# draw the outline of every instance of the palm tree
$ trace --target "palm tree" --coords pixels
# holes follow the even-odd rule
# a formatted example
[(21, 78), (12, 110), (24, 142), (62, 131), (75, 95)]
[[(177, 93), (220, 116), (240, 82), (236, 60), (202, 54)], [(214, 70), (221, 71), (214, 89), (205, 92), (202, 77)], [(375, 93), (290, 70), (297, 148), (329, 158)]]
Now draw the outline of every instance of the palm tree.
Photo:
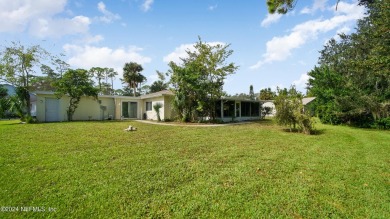
[(112, 68), (106, 68), (106, 77), (110, 78), (111, 80), (111, 91), (114, 92), (113, 85), (113, 80), (114, 80), (116, 75), (118, 75), (118, 73)]
[(145, 81), (146, 81), (146, 77), (141, 74), (140, 72), (144, 70), (143, 69), (141, 65), (137, 63), (133, 62), (129, 62), (131, 63), (125, 63), (125, 65), (123, 69), (123, 74), (124, 82), (126, 82), (129, 86), (131, 88), (134, 90), (134, 96), (136, 96), (136, 90), (141, 83)]
[(101, 80), (104, 79), (104, 75), (105, 69), (100, 67), (92, 67), (89, 71), (90, 74), (94, 76), (95, 76), (98, 81), (99, 89), (99, 93), (103, 92), (102, 91), (102, 85)]

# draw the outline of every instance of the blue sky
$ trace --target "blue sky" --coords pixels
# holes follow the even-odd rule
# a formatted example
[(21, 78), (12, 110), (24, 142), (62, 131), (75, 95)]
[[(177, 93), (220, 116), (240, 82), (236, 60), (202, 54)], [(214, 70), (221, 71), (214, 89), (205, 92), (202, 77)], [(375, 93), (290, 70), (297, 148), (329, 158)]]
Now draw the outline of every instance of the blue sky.
[[(231, 44), (229, 48), (235, 51), (229, 60), (240, 66), (238, 71), (226, 79), (224, 88), (229, 94), (248, 93), (250, 85), (253, 85), (256, 93), (263, 88), (289, 87), (293, 83), (303, 92), (308, 77), (306, 73), (316, 65), (319, 53), (326, 41), (342, 32), (353, 33), (357, 19), (364, 17), (364, 8), (357, 6), (356, 0), (341, 0), (336, 11), (335, 6), (336, 0), (300, 0), (292, 12), (285, 15), (268, 15), (265, 0), (115, 0), (108, 1), (80, 0), (0, 0), (0, 41), (3, 46), (15, 40), (27, 45), (39, 44), (53, 54), (65, 54), (64, 60), (68, 62), (72, 68), (83, 68), (88, 69), (95, 66), (116, 68), (121, 78), (124, 63), (132, 61), (140, 63), (144, 68), (143, 74), (147, 77), (149, 85), (157, 79), (156, 70), (167, 72), (169, 61), (179, 61), (179, 57), (185, 56), (185, 50), (190, 49), (200, 36), (204, 42), (213, 43)], [(122, 88), (118, 78), (115, 84), (115, 88)]]

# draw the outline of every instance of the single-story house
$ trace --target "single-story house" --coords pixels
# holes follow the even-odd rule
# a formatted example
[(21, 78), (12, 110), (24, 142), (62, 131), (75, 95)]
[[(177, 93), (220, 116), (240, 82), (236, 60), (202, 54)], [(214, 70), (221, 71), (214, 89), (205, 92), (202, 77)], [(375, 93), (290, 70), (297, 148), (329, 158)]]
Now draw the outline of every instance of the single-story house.
[[(171, 101), (173, 97), (172, 92), (165, 90), (160, 92), (139, 96), (140, 97), (109, 95), (99, 95), (97, 100), (91, 97), (82, 97), (73, 116), (73, 120), (102, 120), (113, 119), (117, 120), (124, 119), (146, 119), (157, 120), (157, 115), (152, 106), (159, 102), (163, 104), (163, 106), (160, 110), (160, 115), (161, 119), (166, 119), (172, 117)], [(67, 96), (57, 99), (54, 93), (55, 92), (37, 91), (33, 93), (37, 96), (36, 105), (36, 118), (42, 122), (67, 121), (67, 114), (66, 110), (69, 105), (70, 98)]]
[[(73, 120), (103, 120), (112, 119), (116, 120), (127, 119), (138, 119), (157, 120), (157, 115), (153, 107), (156, 103), (160, 103), (164, 106), (160, 110), (160, 117), (162, 120), (174, 118), (174, 112), (172, 106), (172, 102), (174, 95), (171, 91), (165, 90), (159, 92), (143, 95), (138, 97), (109, 95), (99, 95), (97, 100), (91, 97), (82, 97), (78, 106), (73, 116)], [(224, 121), (230, 121), (234, 120), (238, 121), (259, 119), (261, 112), (261, 101), (236, 99), (234, 98), (221, 98), (216, 105), (216, 114), (218, 118)], [(35, 91), (36, 99), (34, 103), (36, 106), (36, 118), (42, 122), (67, 121), (67, 115), (66, 111), (69, 104), (69, 97), (64, 96), (58, 100), (53, 92), (41, 91)]]

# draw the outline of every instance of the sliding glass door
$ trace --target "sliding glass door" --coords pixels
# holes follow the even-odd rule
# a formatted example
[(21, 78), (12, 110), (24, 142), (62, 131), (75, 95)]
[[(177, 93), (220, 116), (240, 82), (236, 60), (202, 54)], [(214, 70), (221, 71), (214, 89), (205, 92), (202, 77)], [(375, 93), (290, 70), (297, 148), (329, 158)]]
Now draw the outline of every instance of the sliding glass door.
[(137, 102), (122, 102), (122, 117), (125, 118), (137, 118)]

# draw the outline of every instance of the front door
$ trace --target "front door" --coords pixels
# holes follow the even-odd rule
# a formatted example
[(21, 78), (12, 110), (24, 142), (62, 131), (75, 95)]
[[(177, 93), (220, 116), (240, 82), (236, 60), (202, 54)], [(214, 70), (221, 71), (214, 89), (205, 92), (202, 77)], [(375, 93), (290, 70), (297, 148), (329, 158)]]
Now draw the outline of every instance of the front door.
[(45, 120), (46, 122), (50, 122), (59, 121), (58, 117), (59, 105), (59, 100), (55, 98), (46, 98), (45, 101)]
[(236, 110), (235, 108), (236, 113), (236, 117), (242, 117), (240, 115), (240, 111), (241, 107), (240, 106), (240, 102), (236, 102)]

